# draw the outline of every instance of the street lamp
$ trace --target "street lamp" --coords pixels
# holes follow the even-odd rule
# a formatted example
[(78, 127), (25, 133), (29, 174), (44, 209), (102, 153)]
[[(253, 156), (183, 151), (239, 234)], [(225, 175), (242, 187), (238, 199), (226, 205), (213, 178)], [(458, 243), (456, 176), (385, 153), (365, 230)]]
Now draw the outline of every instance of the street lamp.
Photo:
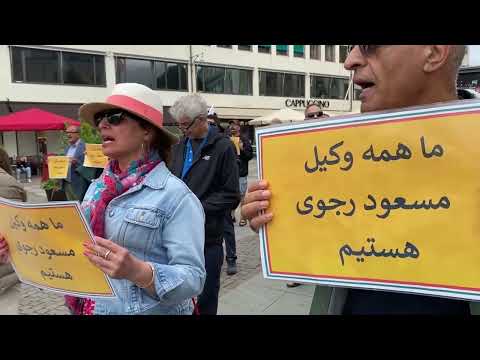
[(193, 68), (195, 63), (200, 59), (204, 59), (203, 58), (204, 53), (202, 52), (199, 54), (193, 55), (192, 46), (193, 45), (189, 45), (189, 61), (190, 71), (191, 91), (193, 93), (195, 93), (194, 84), (194, 78), (193, 74), (194, 74)]

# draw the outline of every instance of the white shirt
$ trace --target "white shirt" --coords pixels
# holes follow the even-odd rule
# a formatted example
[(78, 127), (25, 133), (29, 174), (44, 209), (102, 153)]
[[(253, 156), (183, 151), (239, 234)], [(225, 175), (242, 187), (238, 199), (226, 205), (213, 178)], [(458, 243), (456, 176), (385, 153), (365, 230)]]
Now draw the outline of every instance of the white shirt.
[(80, 139), (74, 144), (70, 145), (67, 151), (66, 157), (67, 156), (71, 157), (73, 158), (75, 154), (76, 148), (80, 140)]

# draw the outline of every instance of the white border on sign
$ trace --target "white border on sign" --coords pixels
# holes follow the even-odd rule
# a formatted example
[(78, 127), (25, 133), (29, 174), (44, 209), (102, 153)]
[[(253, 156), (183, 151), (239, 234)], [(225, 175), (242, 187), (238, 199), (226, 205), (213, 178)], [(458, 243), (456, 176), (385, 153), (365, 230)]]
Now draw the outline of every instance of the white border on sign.
[[(12, 201), (4, 198), (0, 198), (0, 203), (10, 207), (30, 209), (57, 208), (74, 207), (80, 217), (82, 223), (89, 236), (93, 243), (95, 243), (94, 235), (82, 211), (78, 201), (62, 201), (46, 203), (28, 203)], [(22, 278), (12, 262), (12, 266), (14, 269), (21, 282), (31, 285), (35, 287), (65, 295), (87, 298), (109, 298), (109, 299), (118, 297), (109, 277), (105, 274), (103, 274), (113, 295), (105, 295), (81, 293), (73, 291), (66, 291), (38, 284)]]
[[(396, 121), (396, 120), (431, 116), (443, 114), (457, 113), (476, 111), (480, 110), (480, 101), (475, 99), (432, 104), (428, 106), (420, 106), (376, 112), (332, 117), (327, 120), (307, 120), (303, 122), (296, 122), (269, 126), (256, 129), (255, 133), (257, 150), (257, 157), (258, 179), (263, 180), (262, 157), (262, 138), (273, 134), (278, 135), (296, 132), (304, 132), (322, 128), (335, 128), (346, 125)], [(368, 280), (359, 280), (321, 277), (277, 274), (269, 273), (270, 264), (268, 260), (266, 237), (266, 229), (263, 225), (259, 230), (260, 248), (263, 276), (267, 279), (302, 282), (334, 287), (359, 288), (374, 290), (386, 290), (395, 292), (427, 295), (448, 298), (480, 301), (480, 291), (447, 288), (440, 286), (431, 286), (413, 285), (388, 282), (379, 282)]]

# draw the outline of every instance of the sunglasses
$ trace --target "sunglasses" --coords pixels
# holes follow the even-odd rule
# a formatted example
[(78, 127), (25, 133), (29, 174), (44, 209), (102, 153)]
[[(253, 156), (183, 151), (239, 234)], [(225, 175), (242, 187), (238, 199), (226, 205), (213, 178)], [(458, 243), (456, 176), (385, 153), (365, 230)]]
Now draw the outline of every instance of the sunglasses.
[(137, 116), (125, 111), (113, 110), (108, 110), (96, 114), (94, 118), (94, 123), (97, 128), (102, 120), (106, 120), (109, 125), (116, 126), (120, 125), (127, 117), (139, 122), (144, 120)]
[(351, 52), (355, 46), (358, 46), (361, 53), (365, 56), (369, 56), (374, 55), (378, 48), (385, 46), (386, 45), (350, 45), (348, 51), (349, 52)]
[(321, 118), (323, 115), (323, 111), (318, 111), (320, 112), (310, 113), (305, 116), (308, 118)]

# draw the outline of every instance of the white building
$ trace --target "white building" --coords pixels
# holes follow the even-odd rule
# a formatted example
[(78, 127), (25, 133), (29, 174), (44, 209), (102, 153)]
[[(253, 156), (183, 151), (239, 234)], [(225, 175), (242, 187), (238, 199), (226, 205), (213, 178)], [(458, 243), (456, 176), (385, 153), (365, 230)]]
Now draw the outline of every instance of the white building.
[[(247, 121), (287, 106), (302, 111), (310, 100), (320, 102), (328, 113), (335, 114), (359, 110), (359, 101), (350, 101), (349, 79), (350, 73), (344, 69), (343, 62), (347, 53), (347, 47), (335, 45), (41, 45), (0, 45), (0, 116), (16, 111), (36, 107), (75, 119), (80, 105), (86, 102), (102, 101), (110, 94), (115, 82), (135, 82), (142, 83), (158, 91), (163, 98), (165, 123), (174, 125), (167, 109), (180, 97), (190, 92), (201, 92), (209, 104), (213, 105), (220, 119), (239, 119)], [(59, 132), (34, 133), (30, 132), (4, 132), (0, 140), (11, 156), (20, 155), (37, 155), (36, 137), (43, 136), (47, 138), (49, 152), (61, 152)]]
[(462, 61), (461, 67), (468, 67), (470, 63), (470, 46), (467, 46), (466, 49), (465, 55)]

